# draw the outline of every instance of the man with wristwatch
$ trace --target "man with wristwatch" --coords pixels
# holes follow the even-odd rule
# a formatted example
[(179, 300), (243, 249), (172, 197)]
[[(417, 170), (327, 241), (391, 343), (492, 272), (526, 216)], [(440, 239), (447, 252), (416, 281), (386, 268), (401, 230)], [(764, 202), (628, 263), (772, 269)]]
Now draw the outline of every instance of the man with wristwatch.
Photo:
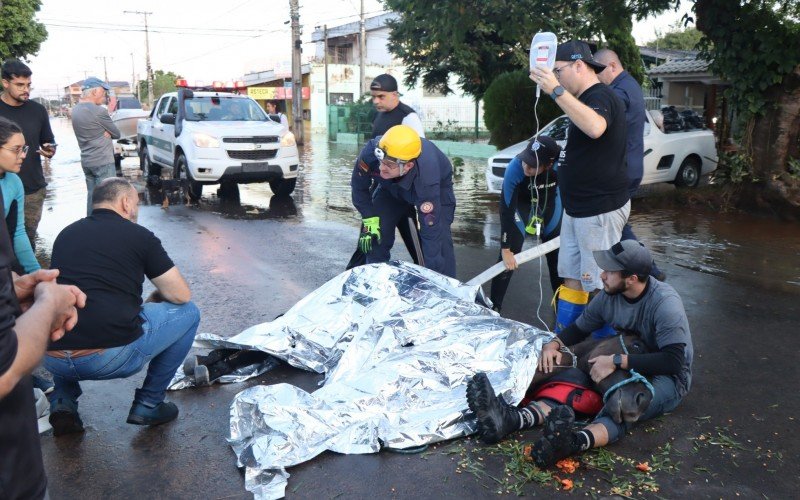
[[(653, 388), (653, 398), (638, 422), (644, 421), (674, 410), (690, 390), (693, 348), (688, 322), (682, 302), (676, 291), (669, 285), (649, 276), (653, 259), (648, 250), (636, 240), (624, 240), (603, 251), (595, 251), (593, 255), (602, 271), (603, 289), (588, 305), (578, 319), (542, 348), (539, 369), (548, 374), (562, 362), (561, 347), (575, 345), (588, 337), (597, 328), (610, 323), (616, 330), (625, 330), (638, 333), (650, 352), (646, 354), (624, 354), (598, 356), (588, 361), (592, 364), (591, 376), (594, 381), (602, 380), (617, 369), (633, 369), (648, 379)], [(518, 430), (542, 425), (546, 428), (542, 437), (532, 446), (530, 455), (539, 467), (548, 467), (568, 456), (616, 442), (635, 424), (616, 423), (604, 408), (591, 423), (579, 431), (573, 431), (575, 415), (570, 405), (558, 405), (552, 400), (533, 401), (523, 408), (511, 407), (497, 396), (487, 377), (478, 374), (469, 382), (467, 391), (470, 408), (476, 413), (480, 440), (491, 444)]]
[[(573, 322), (588, 301), (589, 296), (603, 287), (599, 268), (592, 257), (592, 251), (605, 249), (619, 241), (630, 210), (626, 161), (627, 129), (624, 104), (614, 92), (600, 81), (596, 75), (606, 67), (594, 60), (588, 43), (573, 40), (557, 46), (555, 68), (538, 66), (531, 69), (530, 78), (557, 103), (571, 120), (567, 143), (559, 163), (559, 184), (565, 212), (562, 223), (558, 270), (569, 290), (559, 295), (559, 305), (569, 301), (573, 307), (560, 307), (556, 331)], [(605, 329), (606, 334), (614, 333), (609, 329)], [(596, 336), (602, 336), (599, 330)]]
[[(651, 352), (645, 354), (622, 354), (599, 356), (590, 360), (592, 379), (597, 382), (618, 369), (633, 369), (648, 378), (654, 389), (653, 400), (638, 421), (645, 421), (674, 410), (690, 390), (693, 353), (693, 346), (687, 317), (680, 297), (672, 287), (650, 276), (652, 257), (649, 251), (637, 240), (622, 240), (607, 250), (592, 252), (597, 264), (602, 270), (603, 290), (591, 301), (576, 322), (564, 329), (555, 339), (544, 346), (540, 360), (540, 369), (547, 373), (561, 362), (560, 346), (577, 344), (589, 336), (591, 332), (605, 325), (610, 325), (616, 330), (636, 331)], [(623, 436), (632, 424), (617, 423), (603, 410), (593, 422), (578, 432), (571, 431), (575, 416), (571, 407), (564, 405), (554, 407), (547, 417), (557, 429), (549, 440), (543, 436), (533, 447), (532, 456), (539, 466), (549, 466), (570, 455), (614, 442)]]

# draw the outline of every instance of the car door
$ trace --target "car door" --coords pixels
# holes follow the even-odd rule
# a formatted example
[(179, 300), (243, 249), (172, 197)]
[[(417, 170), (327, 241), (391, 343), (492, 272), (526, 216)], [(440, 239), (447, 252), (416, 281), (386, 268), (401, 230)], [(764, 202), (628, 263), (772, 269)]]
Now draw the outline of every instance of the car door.
[(174, 130), (174, 125), (169, 124), (165, 124), (160, 121), (161, 116), (169, 112), (172, 107), (177, 111), (177, 99), (173, 96), (164, 96), (158, 104), (152, 126), (152, 137), (151, 141), (153, 158), (160, 164), (172, 166), (174, 154), (174, 143), (175, 139)]

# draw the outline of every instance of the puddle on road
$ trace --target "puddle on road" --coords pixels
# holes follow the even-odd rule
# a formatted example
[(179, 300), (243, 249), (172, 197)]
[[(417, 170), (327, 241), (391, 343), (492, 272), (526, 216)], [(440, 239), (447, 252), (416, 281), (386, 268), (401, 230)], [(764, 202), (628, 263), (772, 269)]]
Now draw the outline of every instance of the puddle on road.
[[(665, 209), (638, 210), (634, 201), (632, 221), (635, 232), (652, 250), (657, 260), (700, 272), (730, 278), (743, 285), (800, 292), (800, 229), (798, 225), (742, 214), (722, 214), (710, 211)], [(359, 217), (351, 203), (349, 183), (353, 161), (360, 149), (355, 145), (329, 143), (324, 136), (315, 136), (301, 150), (301, 167), (296, 189), (291, 198), (275, 198), (266, 183), (240, 186), (238, 201), (217, 197), (217, 186), (205, 186), (199, 209), (227, 218), (261, 220), (266, 219), (332, 221), (357, 226)], [(79, 160), (80, 155), (70, 123), (64, 119), (53, 119), (52, 123), (59, 145), (58, 153), (46, 173), (50, 184), (39, 232), (39, 256), (48, 256), (54, 240), (61, 228), (85, 215), (85, 183)], [(456, 220), (452, 228), (455, 244), (483, 247), (499, 247), (499, 217), (497, 213), (498, 195), (487, 194), (484, 173), (486, 160), (464, 157), (464, 165), (454, 169), (454, 185), (457, 201)], [(161, 204), (159, 197), (148, 193), (142, 196), (146, 203)], [(135, 165), (135, 158), (125, 160)]]

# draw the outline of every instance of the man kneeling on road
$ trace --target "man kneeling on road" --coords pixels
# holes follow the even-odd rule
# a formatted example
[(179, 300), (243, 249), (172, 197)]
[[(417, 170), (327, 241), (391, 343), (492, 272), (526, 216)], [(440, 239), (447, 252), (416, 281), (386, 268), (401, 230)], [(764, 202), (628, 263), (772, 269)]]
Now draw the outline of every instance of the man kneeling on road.
[[(543, 347), (538, 368), (548, 374), (561, 363), (561, 346), (578, 344), (605, 323), (617, 329), (637, 332), (651, 352), (640, 354), (599, 356), (588, 361), (592, 364), (591, 377), (596, 383), (618, 369), (633, 369), (647, 377), (653, 388), (653, 400), (638, 421), (649, 420), (675, 409), (690, 389), (693, 348), (688, 322), (681, 299), (672, 287), (649, 276), (652, 260), (650, 252), (636, 240), (624, 240), (603, 251), (594, 251), (593, 255), (602, 272), (603, 291), (592, 300), (577, 320)], [(543, 436), (532, 446), (531, 455), (538, 467), (547, 467), (568, 456), (618, 441), (633, 424), (616, 423), (604, 408), (589, 426), (574, 432), (575, 415), (571, 407), (551, 401), (535, 401), (523, 408), (511, 407), (495, 394), (486, 374), (478, 373), (468, 382), (467, 395), (469, 407), (477, 415), (479, 436), (485, 443), (495, 443), (514, 431), (544, 424)]]
[[(190, 349), (200, 320), (199, 310), (192, 301), (189, 287), (155, 235), (136, 223), (138, 212), (138, 193), (127, 180), (114, 177), (103, 181), (94, 189), (92, 214), (68, 226), (56, 237), (52, 254), (52, 267), (60, 270), (59, 283), (77, 286), (87, 294), (86, 306), (79, 313), (78, 326), (66, 336), (50, 345), (44, 365), (53, 375), (55, 388), (51, 396), (50, 422), (56, 436), (84, 430), (77, 409), (81, 380), (100, 380), (124, 378), (137, 373), (148, 363), (147, 375), (141, 388), (137, 389), (127, 420), (130, 424), (155, 425), (171, 421), (179, 414), (175, 403), (164, 401), (166, 388)], [(163, 301), (142, 304), (142, 287), (145, 275), (151, 280)]]
[[(417, 209), (420, 228), (422, 266), (454, 278), (456, 270), (453, 243), (450, 228), (454, 219), (455, 203), (452, 181), (452, 166), (449, 160), (432, 142), (420, 138), (417, 132), (407, 125), (397, 125), (390, 128), (384, 135), (369, 141), (361, 152), (354, 167), (351, 182), (353, 203), (363, 218), (363, 231), (359, 241), (359, 248), (367, 257), (367, 263), (387, 262), (390, 258), (390, 252), (395, 239), (395, 229), (400, 219), (407, 217), (409, 209)], [(371, 195), (370, 187), (374, 178), (377, 182), (377, 187)]]

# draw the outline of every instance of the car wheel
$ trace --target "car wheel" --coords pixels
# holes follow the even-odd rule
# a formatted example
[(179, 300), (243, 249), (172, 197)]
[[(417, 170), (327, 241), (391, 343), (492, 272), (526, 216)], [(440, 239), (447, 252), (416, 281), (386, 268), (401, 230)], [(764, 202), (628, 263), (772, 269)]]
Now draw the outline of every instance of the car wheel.
[(269, 185), (275, 196), (288, 196), (294, 191), (296, 184), (297, 178), (293, 178), (291, 179), (278, 179), (269, 181)]
[(176, 163), (177, 177), (180, 181), (180, 188), (183, 199), (187, 199), (193, 202), (198, 202), (202, 194), (202, 184), (193, 180), (188, 168), (188, 163), (184, 155), (182, 154), (178, 156)]
[(699, 160), (694, 157), (687, 157), (683, 162), (680, 167), (674, 182), (677, 187), (683, 188), (688, 187), (692, 188), (697, 186), (699, 183), (701, 172), (701, 165)]
[(142, 171), (144, 176), (147, 178), (154, 175), (159, 177), (161, 174), (161, 168), (159, 165), (153, 164), (149, 157), (147, 147), (143, 145), (140, 151), (140, 167)]

